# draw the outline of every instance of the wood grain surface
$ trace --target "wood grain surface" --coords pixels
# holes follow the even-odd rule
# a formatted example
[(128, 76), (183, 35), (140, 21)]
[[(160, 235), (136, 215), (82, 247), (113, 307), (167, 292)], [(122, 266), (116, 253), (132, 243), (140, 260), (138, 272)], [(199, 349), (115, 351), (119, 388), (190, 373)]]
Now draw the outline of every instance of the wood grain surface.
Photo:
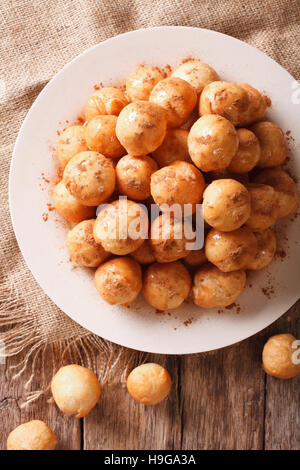
[[(79, 420), (61, 413), (47, 395), (25, 408), (21, 407), (24, 396), (24, 388), (28, 374), (12, 382), (8, 367), (14, 364), (14, 359), (9, 359), (6, 364), (0, 364), (0, 449), (6, 449), (6, 440), (8, 433), (18, 425), (32, 419), (42, 419), (50, 425), (59, 439), (59, 449), (254, 449), (300, 449), (300, 374), (297, 378), (283, 381), (265, 375), (261, 366), (261, 354), (264, 343), (270, 335), (281, 332), (289, 332), (300, 338), (299, 316), (300, 310), (300, 300), (287, 314), (261, 333), (241, 343), (219, 351), (198, 355), (172, 356), (150, 355), (149, 360), (164, 365), (172, 375), (173, 383), (172, 391), (167, 399), (157, 406), (144, 406), (137, 403), (127, 393), (125, 385), (117, 382), (108, 383), (103, 387), (101, 399), (96, 407), (86, 418)], [(34, 387), (39, 388), (38, 377), (36, 377)]]

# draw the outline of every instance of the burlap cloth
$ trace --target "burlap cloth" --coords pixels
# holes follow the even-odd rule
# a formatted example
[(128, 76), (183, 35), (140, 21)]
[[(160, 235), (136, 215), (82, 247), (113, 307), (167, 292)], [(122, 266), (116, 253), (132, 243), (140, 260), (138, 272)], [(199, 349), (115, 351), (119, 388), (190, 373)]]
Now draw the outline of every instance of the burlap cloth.
[[(276, 60), (299, 80), (300, 76), (299, 56), (300, 32), (299, 22), (300, 6), (299, 0), (258, 0), (242, 2), (238, 0), (160, 0), (8, 0), (0, 2), (1, 28), (0, 46), (1, 50), (0, 85), (1, 126), (0, 135), (1, 165), (0, 169), (1, 185), (0, 241), (1, 245), (0, 338), (5, 341), (6, 356), (18, 355), (19, 361), (18, 374), (30, 365), (34, 375), (35, 367), (43, 368), (43, 357), (51, 351), (54, 361), (47, 360), (47, 367), (55, 368), (67, 361), (81, 362), (92, 368), (97, 355), (98, 372), (99, 364), (103, 364), (102, 381), (108, 376), (107, 371), (114, 371), (114, 377), (120, 376), (130, 362), (142, 360), (139, 354), (109, 343), (91, 334), (72, 321), (52, 303), (39, 287), (26, 266), (15, 239), (10, 219), (8, 204), (8, 178), (10, 161), (14, 142), (25, 115), (35, 98), (50, 79), (69, 61), (87, 48), (117, 34), (136, 29), (162, 25), (182, 25), (206, 28), (222, 32), (248, 42), (265, 52)], [(32, 391), (28, 382), (29, 399), (38, 397), (40, 391)], [(40, 384), (41, 391), (47, 384)]]

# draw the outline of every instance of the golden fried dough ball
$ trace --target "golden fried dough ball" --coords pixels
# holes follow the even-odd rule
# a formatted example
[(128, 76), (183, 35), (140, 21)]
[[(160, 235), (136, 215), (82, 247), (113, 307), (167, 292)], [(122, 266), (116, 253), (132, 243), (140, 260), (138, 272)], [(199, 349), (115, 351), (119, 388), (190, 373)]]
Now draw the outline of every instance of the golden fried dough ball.
[(244, 116), (242, 125), (249, 125), (257, 121), (261, 120), (264, 116), (266, 111), (267, 105), (267, 100), (259, 91), (248, 84), (244, 83), (239, 83), (239, 86), (243, 88), (247, 92), (249, 99), (249, 105), (246, 111)]
[(142, 156), (152, 152), (159, 147), (165, 138), (167, 122), (167, 116), (165, 110), (156, 104), (145, 101), (134, 101), (125, 107), (121, 112), (117, 120), (116, 131), (117, 137), (129, 155)]
[(160, 403), (169, 393), (172, 385), (171, 378), (166, 369), (159, 365), (154, 363), (147, 363), (139, 366), (132, 370), (127, 379), (127, 387), (128, 391), (134, 400), (147, 405), (154, 405)]
[(246, 222), (250, 215), (251, 208), (249, 192), (246, 187), (236, 180), (230, 179), (220, 179), (214, 181), (205, 188), (203, 199), (203, 210), (204, 220), (211, 226), (219, 230), (225, 231), (225, 232), (234, 230), (240, 227)]
[(276, 220), (278, 216), (278, 198), (274, 188), (268, 185), (252, 183), (248, 183), (246, 186), (250, 194), (251, 200), (251, 211), (250, 216), (246, 222), (246, 225), (255, 232), (262, 231), (270, 227)]
[(182, 64), (172, 73), (171, 77), (178, 77), (188, 82), (192, 86), (196, 89), (197, 94), (200, 94), (205, 86), (212, 82), (220, 80), (216, 71), (207, 64), (199, 60), (190, 59)]
[(131, 253), (139, 248), (142, 244), (147, 235), (148, 225), (148, 220), (145, 211), (135, 202), (125, 199), (119, 199), (107, 205), (102, 209), (98, 215), (94, 225), (94, 237), (97, 243), (101, 244), (105, 250), (117, 255), (125, 255)]
[(239, 143), (238, 149), (236, 153), (233, 157), (230, 163), (228, 168), (231, 172), (240, 174), (249, 172), (254, 168), (260, 159), (261, 151), (260, 145), (258, 140), (254, 133), (248, 129), (240, 128), (237, 132)]
[(299, 353), (295, 362), (294, 355), (295, 352), (297, 356), (297, 349), (296, 338), (290, 334), (278, 334), (269, 338), (264, 347), (262, 357), (263, 363), (263, 367), (266, 373), (277, 378), (284, 379), (288, 379), (297, 376), (300, 372)]
[(106, 252), (100, 244), (96, 243), (93, 234), (93, 230), (95, 219), (91, 219), (80, 222), (68, 232), (66, 240), (66, 247), (70, 257), (70, 260), (80, 265), (90, 267), (97, 267), (109, 257), (109, 253)]
[(257, 251), (255, 255), (248, 261), (246, 265), (246, 269), (257, 270), (262, 269), (268, 265), (269, 265), (273, 258), (275, 254), (276, 250), (276, 238), (274, 233), (272, 229), (267, 229), (261, 232), (255, 232), (254, 234), (257, 240)]
[(246, 274), (244, 270), (240, 270), (228, 272), (223, 272), (213, 265), (207, 262), (198, 269), (195, 275), (192, 291), (193, 295), (194, 303), (200, 307), (205, 308), (210, 308), (225, 307), (235, 302), (238, 297), (244, 288), (246, 283)]
[(166, 110), (168, 119), (168, 125), (172, 127), (179, 127), (186, 122), (190, 114), (196, 105), (197, 99), (197, 94), (195, 89), (186, 81), (176, 77), (169, 77), (157, 83), (157, 84), (153, 89), (150, 95), (150, 101), (159, 105)]
[(125, 154), (125, 150), (120, 143), (116, 136), (116, 129), (117, 117), (112, 115), (101, 115), (95, 117), (88, 122), (85, 132), (86, 140), (89, 149), (100, 153), (107, 157), (112, 158), (118, 158)]
[(111, 195), (115, 188), (115, 171), (113, 166), (109, 159), (97, 152), (88, 151), (79, 153), (71, 159), (64, 170), (63, 181), (68, 191), (81, 203), (88, 206), (96, 206), (106, 201)]
[(228, 167), (233, 157), (237, 151), (239, 143), (237, 133), (232, 123), (223, 117), (218, 115), (208, 114), (198, 119), (192, 127), (189, 133), (188, 140), (188, 147), (191, 158), (195, 165), (203, 171), (222, 171)]
[(205, 249), (204, 248), (197, 250), (193, 250), (184, 258), (184, 262), (188, 264), (189, 266), (196, 267), (200, 266), (206, 262), (207, 260), (205, 253)]
[(76, 364), (72, 364), (60, 368), (51, 380), (51, 389), (54, 401), (61, 411), (70, 415), (75, 415), (76, 418), (81, 418), (87, 415), (96, 404), (100, 398), (101, 390), (100, 384), (95, 374), (91, 370)]
[(138, 262), (143, 265), (146, 264), (150, 264), (156, 261), (153, 251), (148, 239), (146, 239), (143, 243), (138, 249), (131, 253), (131, 256)]
[(225, 272), (235, 271), (244, 268), (256, 254), (258, 245), (257, 240), (253, 232), (248, 227), (243, 227), (230, 232), (223, 232), (213, 229), (208, 233), (205, 244), (205, 252), (207, 259), (222, 271)]
[(94, 281), (96, 288), (103, 299), (111, 305), (119, 305), (128, 306), (137, 296), (142, 288), (142, 273), (140, 265), (135, 260), (128, 257), (121, 257), (110, 260), (99, 266), (95, 273)]
[(33, 420), (26, 423), (20, 425), (12, 431), (9, 435), (7, 439), (7, 450), (54, 450), (58, 442), (58, 440), (56, 436), (50, 428), (45, 422), (38, 420)]
[(158, 167), (155, 161), (149, 156), (138, 157), (130, 155), (126, 155), (120, 159), (116, 167), (117, 186), (120, 193), (127, 196), (131, 199), (138, 200), (142, 200), (147, 199), (150, 195), (150, 182), (152, 173), (158, 170)]
[(152, 224), (151, 229), (151, 233), (150, 244), (157, 262), (164, 263), (172, 262), (185, 257), (190, 251), (188, 244), (192, 244), (194, 237), (192, 225), (187, 220), (174, 218), (173, 214), (168, 213), (164, 213), (156, 218)]
[(235, 125), (239, 125), (243, 123), (245, 113), (248, 109), (250, 101), (247, 91), (240, 86), (234, 83), (222, 81), (216, 81), (209, 84), (203, 89), (199, 102), (199, 113), (201, 116), (207, 114), (216, 114), (222, 116), (230, 121)]
[(149, 97), (152, 90), (157, 83), (165, 77), (163, 73), (158, 67), (154, 67), (142, 65), (137, 68), (138, 69), (129, 76), (126, 81), (126, 91), (127, 95), (131, 101), (139, 100), (148, 101)]
[(278, 212), (277, 214), (278, 218), (284, 217), (288, 215), (297, 211), (299, 204), (299, 197), (297, 188), (296, 184), (290, 176), (285, 171), (276, 169), (265, 169), (254, 178), (255, 183), (265, 184), (273, 187), (277, 195), (278, 205)]
[(67, 220), (74, 223), (78, 223), (82, 221), (95, 216), (95, 208), (91, 207), (85, 206), (79, 202), (76, 198), (72, 196), (66, 188), (64, 182), (62, 181), (56, 185), (53, 191), (53, 204), (58, 213)]
[(183, 161), (192, 162), (188, 150), (187, 139), (188, 141), (188, 131), (183, 129), (169, 129), (163, 142), (152, 154), (153, 157), (156, 161), (160, 168), (166, 166), (178, 160)]
[(113, 115), (118, 116), (120, 112), (128, 103), (128, 101), (125, 95), (120, 89), (113, 87), (104, 87), (95, 92), (89, 99), (86, 105), (85, 112), (86, 120), (88, 121), (99, 115)]
[(60, 163), (64, 168), (68, 162), (72, 157), (81, 152), (88, 150), (88, 148), (85, 137), (85, 127), (78, 125), (74, 125), (65, 129), (61, 134), (58, 140), (58, 156)]
[(146, 301), (155, 308), (162, 311), (179, 307), (188, 296), (191, 288), (191, 279), (188, 271), (179, 260), (171, 263), (154, 263), (148, 267), (145, 273), (143, 283), (142, 293)]
[(185, 204), (192, 204), (191, 208), (187, 207), (184, 213), (185, 216), (195, 212), (197, 204), (201, 202), (202, 197), (205, 185), (204, 179), (200, 171), (191, 164), (183, 161), (176, 161), (168, 166), (164, 167), (152, 174), (151, 179), (151, 194), (156, 204), (160, 205), (162, 210), (168, 210), (162, 205), (172, 206), (174, 203), (180, 205), (183, 212)]
[(279, 126), (272, 122), (264, 121), (263, 122), (259, 122), (251, 126), (251, 131), (255, 134), (259, 141), (261, 148), (261, 154), (260, 159), (257, 164), (258, 167), (265, 168), (278, 166), (282, 164), (285, 160), (287, 156), (287, 152), (285, 140), (283, 132)]

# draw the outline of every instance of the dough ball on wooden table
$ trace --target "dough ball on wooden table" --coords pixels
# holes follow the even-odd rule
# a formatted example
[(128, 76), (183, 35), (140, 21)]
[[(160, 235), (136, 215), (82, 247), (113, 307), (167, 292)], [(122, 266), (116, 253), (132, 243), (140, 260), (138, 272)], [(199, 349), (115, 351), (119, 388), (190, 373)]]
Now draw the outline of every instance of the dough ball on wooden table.
[(195, 89), (186, 81), (176, 77), (169, 77), (157, 83), (151, 92), (149, 100), (165, 109), (167, 114), (168, 125), (171, 127), (179, 127), (185, 123), (196, 105), (197, 101), (197, 94)]
[(194, 281), (192, 290), (193, 294), (194, 303), (200, 307), (205, 308), (212, 308), (225, 307), (234, 303), (244, 288), (246, 283), (246, 274), (244, 270), (240, 270), (228, 272), (224, 272), (220, 270), (215, 266), (207, 262), (198, 269), (194, 277)]
[(51, 380), (51, 389), (54, 400), (60, 410), (69, 415), (75, 415), (76, 418), (81, 418), (87, 415), (96, 404), (100, 398), (101, 390), (100, 384), (96, 376), (93, 372), (86, 368), (76, 364), (72, 364), (60, 368)]
[(68, 163), (64, 171), (63, 177), (63, 181), (68, 191), (81, 203), (88, 206), (97, 206), (106, 201), (111, 195), (115, 188), (115, 171), (113, 166), (109, 159), (97, 152), (88, 151), (86, 152), (82, 152), (73, 157)]
[(257, 164), (258, 167), (265, 168), (278, 166), (282, 164), (286, 159), (287, 155), (287, 151), (286, 144), (283, 132), (279, 126), (272, 122), (264, 121), (263, 122), (259, 122), (250, 127), (251, 131), (255, 134), (259, 141), (261, 148), (261, 154), (260, 159)]
[(12, 431), (9, 435), (7, 439), (7, 450), (54, 450), (58, 442), (57, 437), (46, 423), (40, 420), (33, 420), (26, 423), (20, 425)]
[(260, 121), (264, 116), (266, 111), (267, 105), (267, 99), (259, 91), (248, 84), (244, 83), (239, 83), (239, 86), (243, 88), (247, 92), (249, 99), (249, 105), (243, 117), (243, 123), (240, 124), (247, 126), (257, 121)]
[(250, 194), (251, 200), (251, 209), (250, 216), (246, 222), (246, 225), (255, 232), (262, 231), (270, 227), (277, 220), (278, 214), (278, 198), (276, 193), (273, 187), (264, 184), (248, 183), (246, 186)]
[(175, 162), (176, 160), (185, 161), (191, 163), (191, 159), (189, 154), (187, 142), (188, 140), (188, 131), (183, 129), (169, 129), (167, 132), (164, 140), (160, 147), (159, 147), (151, 154), (160, 167), (163, 167)]
[(155, 161), (150, 156), (137, 157), (130, 155), (126, 155), (120, 159), (116, 167), (117, 186), (120, 193), (127, 196), (131, 199), (138, 200), (142, 200), (147, 199), (150, 195), (150, 183), (152, 174), (159, 169)]
[(202, 266), (200, 265), (204, 264), (207, 260), (205, 253), (205, 249), (203, 248), (199, 250), (191, 250), (189, 254), (185, 257), (183, 261), (190, 266), (195, 267)]
[(157, 104), (138, 100), (127, 105), (121, 112), (117, 120), (116, 131), (117, 137), (129, 155), (143, 156), (156, 150), (162, 143), (165, 137), (167, 122), (167, 116), (165, 110)]
[(109, 158), (118, 158), (125, 154), (125, 150), (122, 146), (117, 138), (116, 133), (116, 127), (117, 117), (110, 115), (102, 115), (95, 117), (88, 122), (85, 133), (86, 139), (87, 144), (90, 150), (98, 152)]
[(94, 281), (96, 288), (103, 299), (111, 305), (120, 305), (127, 306), (137, 297), (142, 287), (142, 274), (140, 265), (133, 259), (128, 257), (121, 257), (110, 260), (98, 267), (95, 273)]
[(149, 266), (146, 271), (144, 276), (142, 292), (145, 299), (150, 305), (161, 311), (178, 308), (188, 296), (191, 288), (191, 278), (188, 271), (179, 260), (171, 263), (155, 263)]
[(205, 86), (212, 82), (219, 80), (219, 77), (215, 70), (207, 64), (199, 60), (190, 59), (181, 64), (171, 75), (173, 77), (178, 77), (188, 82), (192, 86), (194, 87), (198, 95), (200, 94)]
[(70, 257), (70, 260), (80, 265), (90, 267), (96, 267), (107, 259), (110, 254), (104, 250), (102, 246), (94, 240), (93, 230), (95, 219), (91, 219), (80, 222), (68, 232), (66, 240), (66, 247)]
[(64, 218), (70, 222), (77, 223), (95, 216), (95, 208), (84, 205), (80, 202), (67, 190), (63, 181), (62, 181), (56, 185), (53, 191), (53, 204), (58, 213)]
[(146, 239), (143, 243), (138, 249), (131, 253), (131, 256), (138, 262), (143, 265), (146, 264), (150, 264), (156, 261), (152, 248), (148, 239)]
[(214, 181), (206, 187), (203, 197), (203, 210), (204, 220), (211, 226), (219, 230), (226, 231), (231, 231), (240, 227), (246, 222), (250, 215), (251, 208), (250, 201), (250, 194), (246, 187), (237, 181), (232, 179), (220, 179)]
[(237, 132), (239, 143), (238, 149), (236, 153), (233, 157), (228, 168), (231, 172), (235, 173), (240, 174), (246, 173), (252, 170), (257, 164), (260, 158), (261, 150), (259, 142), (257, 138), (254, 133), (247, 129), (241, 128), (237, 130)]
[(297, 364), (293, 362), (293, 356), (299, 346), (293, 347), (293, 343), (297, 340), (292, 334), (278, 334), (269, 338), (264, 347), (262, 356), (263, 362), (263, 367), (266, 373), (277, 378), (284, 379), (289, 379), (297, 376), (300, 372), (299, 354), (296, 353)]
[(58, 140), (58, 156), (60, 163), (64, 168), (68, 162), (72, 157), (81, 152), (88, 150), (88, 148), (85, 137), (85, 127), (78, 125), (73, 125), (64, 130), (61, 134)]
[(127, 95), (131, 101), (139, 100), (143, 100), (148, 101), (149, 97), (152, 90), (157, 83), (165, 77), (163, 73), (158, 67), (154, 67), (142, 65), (136, 69), (136, 71), (129, 75), (126, 81), (126, 91)]
[(203, 116), (197, 120), (190, 130), (188, 138), (188, 147), (191, 158), (195, 165), (203, 171), (221, 171), (227, 168), (237, 151), (239, 142), (236, 129), (230, 121), (221, 116), (212, 114), (208, 114)]
[(159, 365), (154, 363), (147, 363), (139, 366), (132, 370), (127, 379), (127, 388), (129, 393), (136, 401), (146, 405), (154, 405), (159, 403), (166, 398), (170, 391), (172, 384), (171, 378), (166, 369)]
[(86, 120), (90, 120), (99, 115), (113, 115), (118, 116), (120, 112), (128, 103), (128, 101), (125, 95), (120, 89), (113, 87), (104, 87), (96, 91), (92, 95), (89, 99), (86, 104), (85, 111)]
[(255, 232), (254, 234), (257, 240), (257, 251), (255, 255), (248, 261), (245, 267), (246, 269), (257, 270), (262, 269), (268, 265), (269, 265), (273, 258), (276, 252), (276, 238), (274, 233), (271, 229), (267, 229), (261, 232)]

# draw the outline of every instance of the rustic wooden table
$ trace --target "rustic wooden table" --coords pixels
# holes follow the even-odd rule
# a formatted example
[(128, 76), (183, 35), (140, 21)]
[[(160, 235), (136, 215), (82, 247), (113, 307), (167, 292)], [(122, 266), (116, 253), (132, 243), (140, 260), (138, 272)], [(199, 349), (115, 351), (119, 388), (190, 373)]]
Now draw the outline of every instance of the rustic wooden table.
[[(8, 360), (6, 365), (0, 365), (0, 448), (5, 450), (7, 434), (16, 426), (31, 419), (43, 419), (50, 425), (60, 440), (59, 449), (265, 449), (300, 449), (300, 376), (291, 380), (281, 381), (265, 375), (261, 366), (261, 352), (265, 341), (272, 333), (289, 332), (300, 338), (299, 316), (300, 310), (300, 300), (296, 305), (283, 317), (263, 332), (235, 346), (209, 354), (180, 356), (163, 356), (151, 355), (150, 360), (163, 364), (171, 373), (173, 380), (172, 392), (167, 400), (154, 407), (145, 407), (134, 402), (124, 387), (118, 384), (107, 384), (103, 389), (101, 398), (97, 406), (86, 418), (79, 420), (62, 414), (54, 404), (47, 403), (48, 396), (43, 397), (25, 409), (20, 406), (24, 398), (24, 386), (26, 376), (12, 381), (8, 367), (14, 364), (14, 359)], [(36, 377), (34, 386), (38, 387), (40, 378)]]

